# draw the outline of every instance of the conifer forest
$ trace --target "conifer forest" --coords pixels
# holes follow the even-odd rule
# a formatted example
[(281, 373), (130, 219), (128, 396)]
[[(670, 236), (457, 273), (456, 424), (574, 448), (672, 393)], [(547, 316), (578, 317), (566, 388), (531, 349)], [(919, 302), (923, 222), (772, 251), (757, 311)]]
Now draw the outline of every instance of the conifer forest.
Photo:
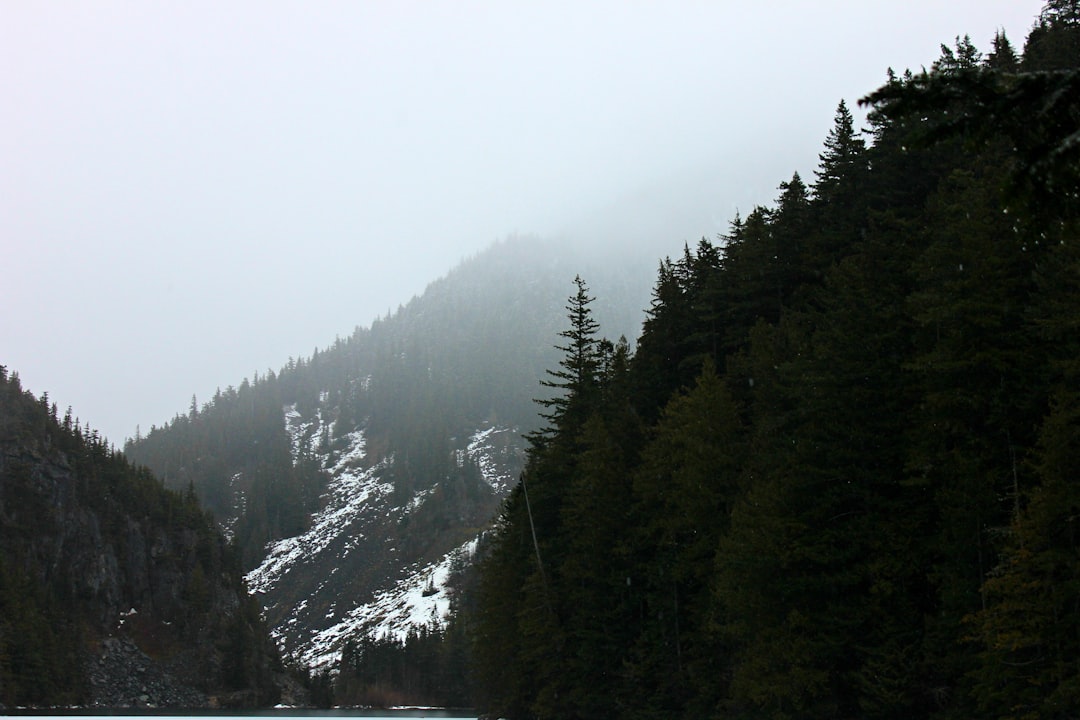
[(961, 37), (924, 72), (895, 75), (861, 102), (869, 111), (869, 138), (856, 129), (850, 108), (840, 103), (812, 181), (795, 175), (780, 184), (776, 203), (733, 219), (724, 238), (703, 241), (660, 265), (651, 307), (635, 350), (604, 339), (589, 310), (593, 298), (584, 279), (569, 300), (559, 366), (548, 377), (560, 393), (545, 402), (521, 480), (505, 504), (482, 568), (476, 613), (463, 619), (474, 631), (477, 702), (494, 716), (517, 718), (1067, 718), (1080, 710), (1080, 484), (1080, 247), (1080, 5), (1050, 1), (1020, 53), (1000, 33), (985, 54)]
[[(272, 705), (473, 707), (481, 717), (509, 719), (1020, 720), (1080, 718), (1080, 0), (1048, 0), (1021, 46), (1000, 31), (983, 50), (959, 36), (918, 72), (887, 70), (881, 87), (837, 105), (813, 172), (778, 179), (774, 202), (732, 216), (722, 234), (676, 248), (658, 264), (643, 324), (639, 314), (602, 312), (601, 286), (524, 242), (507, 244), (431, 286), (427, 294), (332, 347), (227, 391), (116, 448), (48, 400), (24, 391), (17, 371), (0, 367), (0, 707), (147, 703), (146, 691), (103, 678), (108, 662), (155, 659), (189, 695), (162, 694), (160, 704), (237, 708)], [(447, 560), (450, 570), (414, 595), (448, 597), (449, 613), (400, 634), (332, 624), (394, 580)], [(320, 512), (356, 510), (369, 495), (370, 525), (340, 525), (341, 555), (324, 557), (270, 589), (250, 589), (275, 544), (310, 532)], [(311, 602), (303, 621), (341, 630), (316, 653), (300, 653), (308, 627), (289, 615)], [(346, 470), (367, 496), (334, 510), (330, 491)], [(606, 279), (621, 306), (645, 303), (613, 262)], [(556, 275), (569, 296), (559, 311), (545, 294)], [(509, 469), (498, 487), (483, 474), (492, 456)], [(477, 455), (479, 427), (490, 440), (489, 456)]]

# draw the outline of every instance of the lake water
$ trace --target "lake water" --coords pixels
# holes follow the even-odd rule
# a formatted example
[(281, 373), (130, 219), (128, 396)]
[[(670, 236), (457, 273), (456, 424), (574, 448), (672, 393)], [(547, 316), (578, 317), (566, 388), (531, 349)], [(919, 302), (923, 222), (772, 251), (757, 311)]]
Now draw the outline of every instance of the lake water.
[(111, 714), (100, 714), (100, 710), (73, 710), (49, 714), (39, 711), (0, 710), (0, 716), (9, 715), (32, 720), (36, 718), (78, 718), (82, 720), (115, 720), (122, 717), (143, 718), (153, 718), (157, 720), (189, 720), (193, 718), (234, 718), (238, 720), (288, 720), (292, 718), (381, 718), (385, 720), (401, 720), (407, 718), (437, 718), (443, 720), (477, 720), (476, 714), (464, 714), (459, 710), (408, 708), (389, 710), (339, 709), (329, 710), (303, 710), (287, 709), (267, 711), (207, 712), (199, 712), (186, 715), (178, 714), (157, 713), (150, 711), (121, 710)]

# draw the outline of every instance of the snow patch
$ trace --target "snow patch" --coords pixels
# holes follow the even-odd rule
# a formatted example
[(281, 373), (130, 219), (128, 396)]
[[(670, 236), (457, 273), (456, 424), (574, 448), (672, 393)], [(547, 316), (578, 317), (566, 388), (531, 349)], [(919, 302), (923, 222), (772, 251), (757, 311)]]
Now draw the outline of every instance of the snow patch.
[(306, 420), (297, 409), (296, 403), (284, 406), (284, 417), (286, 430), (290, 438), (293, 463), (302, 455), (314, 453), (316, 440), (321, 436), (322, 426), (321, 412), (315, 420)]
[(238, 472), (233, 475), (229, 481), (229, 488), (233, 498), (233, 513), (231, 517), (225, 519), (221, 526), (222, 533), (227, 541), (231, 543), (234, 539), (235, 531), (235, 525), (246, 510), (247, 498), (245, 494), (239, 490), (237, 486), (242, 474)]
[[(335, 438), (328, 447), (331, 414), (320, 410), (306, 419), (293, 403), (282, 408), (294, 462), (313, 459), (330, 477), (319, 510), (311, 519), (311, 529), (299, 535), (269, 543), (262, 563), (246, 575), (249, 592), (262, 596), (261, 600), (277, 618), (270, 633), (284, 654), (308, 668), (333, 667), (339, 659), (343, 642), (366, 632), (403, 638), (414, 628), (444, 623), (452, 602), (446, 583), (454, 563), (471, 560), (478, 541), (469, 541), (429, 565), (413, 564), (388, 577), (362, 597), (372, 599), (359, 607), (339, 596), (328, 597), (329, 589), (341, 583), (342, 560), (362, 546), (369, 553), (380, 541), (373, 533), (387, 522), (413, 513), (434, 495), (434, 487), (415, 493), (410, 499), (393, 498), (394, 485), (380, 480), (394, 463), (393, 455), (379, 459), (368, 457), (365, 433), (360, 429)], [(455, 452), (460, 466), (467, 459), (478, 467), (486, 483), (499, 495), (505, 495), (516, 481), (522, 453), (520, 437), (510, 428), (486, 425), (470, 435), (464, 448)], [(312, 588), (301, 601), (288, 591), (291, 582), (311, 583)], [(393, 559), (403, 554), (385, 539), (380, 552)], [(312, 566), (333, 568), (316, 578), (308, 577)], [(282, 606), (278, 594), (294, 598)], [(366, 562), (364, 557), (349, 562)]]
[(509, 472), (505, 456), (508, 451), (504, 445), (497, 443), (505, 434), (515, 432), (510, 429), (497, 426), (491, 426), (477, 430), (470, 438), (467, 448), (469, 459), (478, 465), (485, 481), (500, 495), (506, 495), (518, 479)]
[(336, 666), (341, 656), (341, 648), (343, 641), (361, 634), (371, 634), (377, 637), (393, 637), (403, 640), (412, 628), (442, 624), (450, 614), (451, 594), (447, 586), (452, 567), (457, 563), (470, 561), (476, 550), (479, 539), (473, 539), (448, 553), (435, 563), (423, 566), (412, 566), (408, 575), (390, 588), (377, 593), (372, 601), (350, 611), (343, 620), (315, 634), (310, 643), (298, 656), (302, 664), (313, 669)]
[(313, 556), (324, 550), (336, 538), (342, 535), (351, 522), (370, 501), (390, 494), (393, 490), (392, 484), (380, 482), (378, 478), (379, 471), (386, 465), (387, 460), (367, 469), (357, 470), (350, 464), (364, 457), (364, 437), (361, 430), (349, 434), (349, 447), (331, 470), (332, 478), (324, 498), (325, 508), (314, 517), (311, 528), (301, 535), (279, 540), (268, 545), (266, 556), (261, 564), (245, 576), (250, 592), (265, 592), (280, 580), (290, 568), (303, 558)]

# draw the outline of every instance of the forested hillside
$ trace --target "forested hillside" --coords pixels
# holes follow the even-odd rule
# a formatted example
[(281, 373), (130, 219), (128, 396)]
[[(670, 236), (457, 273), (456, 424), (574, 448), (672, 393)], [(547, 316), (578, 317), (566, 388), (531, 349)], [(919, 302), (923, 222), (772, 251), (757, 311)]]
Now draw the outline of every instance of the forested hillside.
[(861, 133), (842, 102), (809, 185), (797, 174), (781, 184), (776, 203), (736, 218), (718, 244), (705, 240), (662, 265), (641, 338), (634, 351), (602, 340), (586, 282), (571, 296), (551, 383), (559, 393), (543, 402), (547, 425), (531, 436), (527, 465), (504, 507), (471, 616), (479, 705), (494, 716), (560, 718), (991, 718), (1074, 718), (1080, 705), (1080, 558), (1076, 526), (1080, 503), (1080, 173), (1080, 4), (1052, 0), (1019, 55), (1001, 34), (985, 55), (961, 38), (923, 73), (895, 75), (869, 99), (869, 133)]
[(95, 432), (73, 420), (70, 411), (61, 419), (45, 393), (38, 400), (22, 389), (18, 376), (0, 365), (0, 707), (86, 705), (114, 707), (181, 706), (185, 707), (268, 706), (278, 701), (280, 662), (258, 610), (243, 585), (238, 561), (193, 495), (168, 490), (144, 468), (134, 467)]
[[(368, 633), (424, 634), (428, 643), (442, 619), (402, 607), (415, 585), (462, 556), (466, 545), (487, 529), (523, 464), (523, 433), (534, 429), (539, 378), (559, 358), (549, 342), (560, 326), (563, 300), (577, 266), (594, 262), (581, 250), (532, 238), (510, 238), (465, 261), (410, 302), (325, 349), (220, 392), (202, 406), (193, 398), (189, 411), (125, 444), (125, 456), (150, 467), (170, 487), (197, 494), (235, 541), (253, 590), (287, 660), (322, 671), (335, 663), (346, 643), (365, 645)], [(628, 332), (639, 326), (648, 302), (648, 280), (654, 262), (641, 256), (608, 263), (597, 276), (610, 301), (598, 311), (608, 325)], [(412, 682), (410, 688), (386, 690), (405, 702), (431, 702)], [(371, 702), (374, 696), (356, 682), (339, 697), (347, 702)], [(432, 607), (447, 607), (449, 591), (433, 586), (422, 597)], [(454, 686), (452, 697), (464, 697), (464, 689)], [(375, 638), (390, 646), (397, 638)]]
[[(397, 454), (392, 481), (402, 499), (448, 474), (455, 445), (484, 422), (529, 431), (536, 421), (533, 402), (543, 370), (558, 360), (549, 340), (558, 331), (562, 301), (574, 272), (587, 256), (534, 238), (511, 238), (466, 261), (407, 304), (306, 358), (292, 359), (276, 373), (272, 370), (221, 391), (201, 406), (194, 396), (188, 412), (125, 443), (126, 456), (151, 468), (170, 488), (192, 489), (220, 521), (229, 525), (249, 569), (262, 559), (267, 541), (299, 534), (308, 527), (329, 477), (305, 457), (294, 458), (283, 409), (293, 405), (302, 418), (324, 417), (323, 436), (315, 444), (326, 449), (360, 427), (379, 457)], [(646, 266), (618, 263), (599, 279), (609, 298), (601, 312), (606, 322), (621, 332), (633, 332), (648, 300), (636, 280)]]

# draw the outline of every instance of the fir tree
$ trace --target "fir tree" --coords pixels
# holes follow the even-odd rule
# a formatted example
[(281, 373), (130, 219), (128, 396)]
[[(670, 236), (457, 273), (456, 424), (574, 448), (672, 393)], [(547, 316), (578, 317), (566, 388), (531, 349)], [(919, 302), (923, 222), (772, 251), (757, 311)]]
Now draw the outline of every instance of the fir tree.
[(558, 370), (546, 370), (551, 379), (541, 381), (541, 385), (556, 391), (556, 396), (536, 401), (547, 410), (541, 415), (550, 425), (532, 436), (533, 442), (542, 442), (544, 437), (550, 435), (557, 429), (567, 430), (582, 425), (583, 419), (577, 408), (587, 406), (596, 387), (599, 364), (596, 333), (600, 327), (593, 317), (589, 306), (596, 299), (589, 295), (588, 285), (577, 275), (574, 280), (576, 291), (569, 299), (566, 309), (570, 326), (558, 334), (567, 341), (565, 345), (556, 345), (556, 349), (563, 353)]

